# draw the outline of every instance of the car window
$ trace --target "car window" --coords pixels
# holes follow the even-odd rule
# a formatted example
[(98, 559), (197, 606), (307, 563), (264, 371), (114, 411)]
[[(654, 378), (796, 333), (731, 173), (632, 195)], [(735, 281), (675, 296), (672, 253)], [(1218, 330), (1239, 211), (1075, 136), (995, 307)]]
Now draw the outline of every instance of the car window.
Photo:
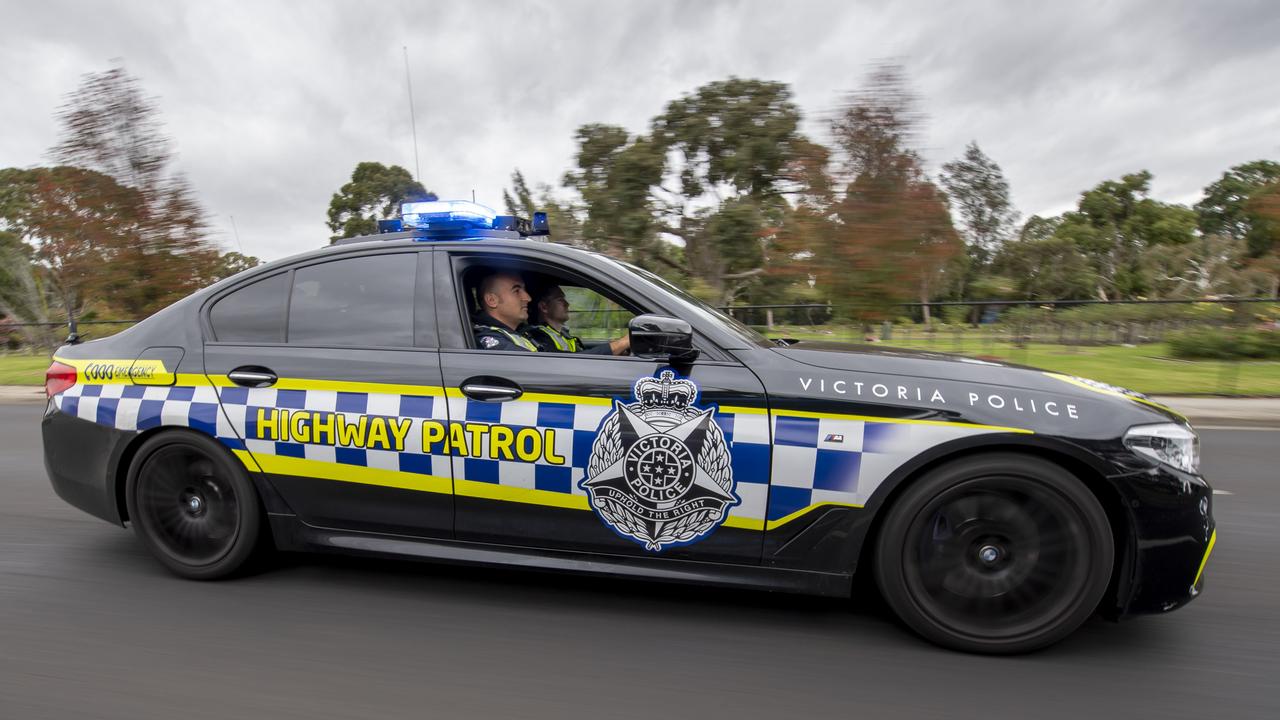
[(416, 254), (381, 254), (333, 261), (301, 268), (295, 271), (288, 316), (288, 342), (292, 344), (310, 344), (356, 346), (398, 346), (409, 347), (413, 345), (413, 308)]
[(573, 334), (586, 341), (608, 341), (626, 334), (629, 321), (634, 317), (634, 313), (630, 312), (608, 298), (589, 288), (570, 286), (566, 284), (561, 286), (569, 305), (569, 319), (567, 323)]
[(285, 331), (285, 303), (288, 292), (288, 273), (281, 273), (245, 286), (223, 297), (214, 304), (210, 312), (210, 319), (215, 339), (222, 342), (268, 343), (279, 343), (284, 341)]

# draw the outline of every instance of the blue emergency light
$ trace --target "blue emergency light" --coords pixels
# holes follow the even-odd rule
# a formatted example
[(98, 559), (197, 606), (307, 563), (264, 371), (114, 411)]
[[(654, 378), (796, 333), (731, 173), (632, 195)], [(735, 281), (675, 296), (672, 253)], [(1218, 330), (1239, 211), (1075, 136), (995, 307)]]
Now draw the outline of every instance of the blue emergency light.
[(409, 228), (452, 230), (471, 229), (494, 229), (498, 214), (493, 210), (477, 203), (465, 201), (437, 201), (408, 202), (401, 204), (401, 220), (404, 227)]
[(514, 238), (550, 235), (546, 212), (533, 213), (532, 221), (508, 215), (500, 215), (492, 209), (474, 202), (454, 200), (450, 201), (433, 200), (406, 202), (401, 204), (401, 218), (378, 221), (379, 233), (412, 232), (415, 236), (425, 240), (447, 239), (472, 240), (487, 238)]

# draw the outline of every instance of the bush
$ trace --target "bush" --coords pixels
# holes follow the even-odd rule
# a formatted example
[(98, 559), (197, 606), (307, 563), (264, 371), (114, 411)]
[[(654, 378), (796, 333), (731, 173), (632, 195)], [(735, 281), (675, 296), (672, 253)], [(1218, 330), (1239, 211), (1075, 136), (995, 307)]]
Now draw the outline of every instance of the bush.
[(1234, 360), (1247, 359), (1280, 359), (1280, 331), (1255, 329), (1229, 330), (1210, 328), (1199, 328), (1171, 334), (1168, 339), (1171, 354), (1177, 358)]

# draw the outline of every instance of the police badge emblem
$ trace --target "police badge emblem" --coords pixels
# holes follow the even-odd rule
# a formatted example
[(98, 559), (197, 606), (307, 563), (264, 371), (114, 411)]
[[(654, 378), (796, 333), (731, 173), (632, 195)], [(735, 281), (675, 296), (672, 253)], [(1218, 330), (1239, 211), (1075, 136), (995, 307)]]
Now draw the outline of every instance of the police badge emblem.
[(589, 495), (591, 507), (606, 524), (621, 535), (644, 545), (647, 550), (655, 551), (700, 540), (724, 521), (728, 508), (740, 502), (734, 492), (729, 450), (723, 434), (713, 418), (714, 408), (698, 409), (693, 406), (699, 391), (692, 381), (676, 378), (672, 370), (662, 370), (656, 378), (642, 378), (634, 384), (635, 403), (614, 402), (614, 411), (605, 418), (594, 442), (586, 476), (580, 485)]

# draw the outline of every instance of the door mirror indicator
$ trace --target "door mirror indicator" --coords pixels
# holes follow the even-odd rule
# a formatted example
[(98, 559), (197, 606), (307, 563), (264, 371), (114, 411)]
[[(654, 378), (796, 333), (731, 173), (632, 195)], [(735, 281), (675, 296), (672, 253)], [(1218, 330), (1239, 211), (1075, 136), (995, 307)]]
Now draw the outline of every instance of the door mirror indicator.
[(698, 351), (692, 347), (692, 327), (686, 320), (658, 315), (638, 315), (629, 322), (629, 331), (632, 355), (640, 358), (674, 361), (693, 361), (698, 355)]

